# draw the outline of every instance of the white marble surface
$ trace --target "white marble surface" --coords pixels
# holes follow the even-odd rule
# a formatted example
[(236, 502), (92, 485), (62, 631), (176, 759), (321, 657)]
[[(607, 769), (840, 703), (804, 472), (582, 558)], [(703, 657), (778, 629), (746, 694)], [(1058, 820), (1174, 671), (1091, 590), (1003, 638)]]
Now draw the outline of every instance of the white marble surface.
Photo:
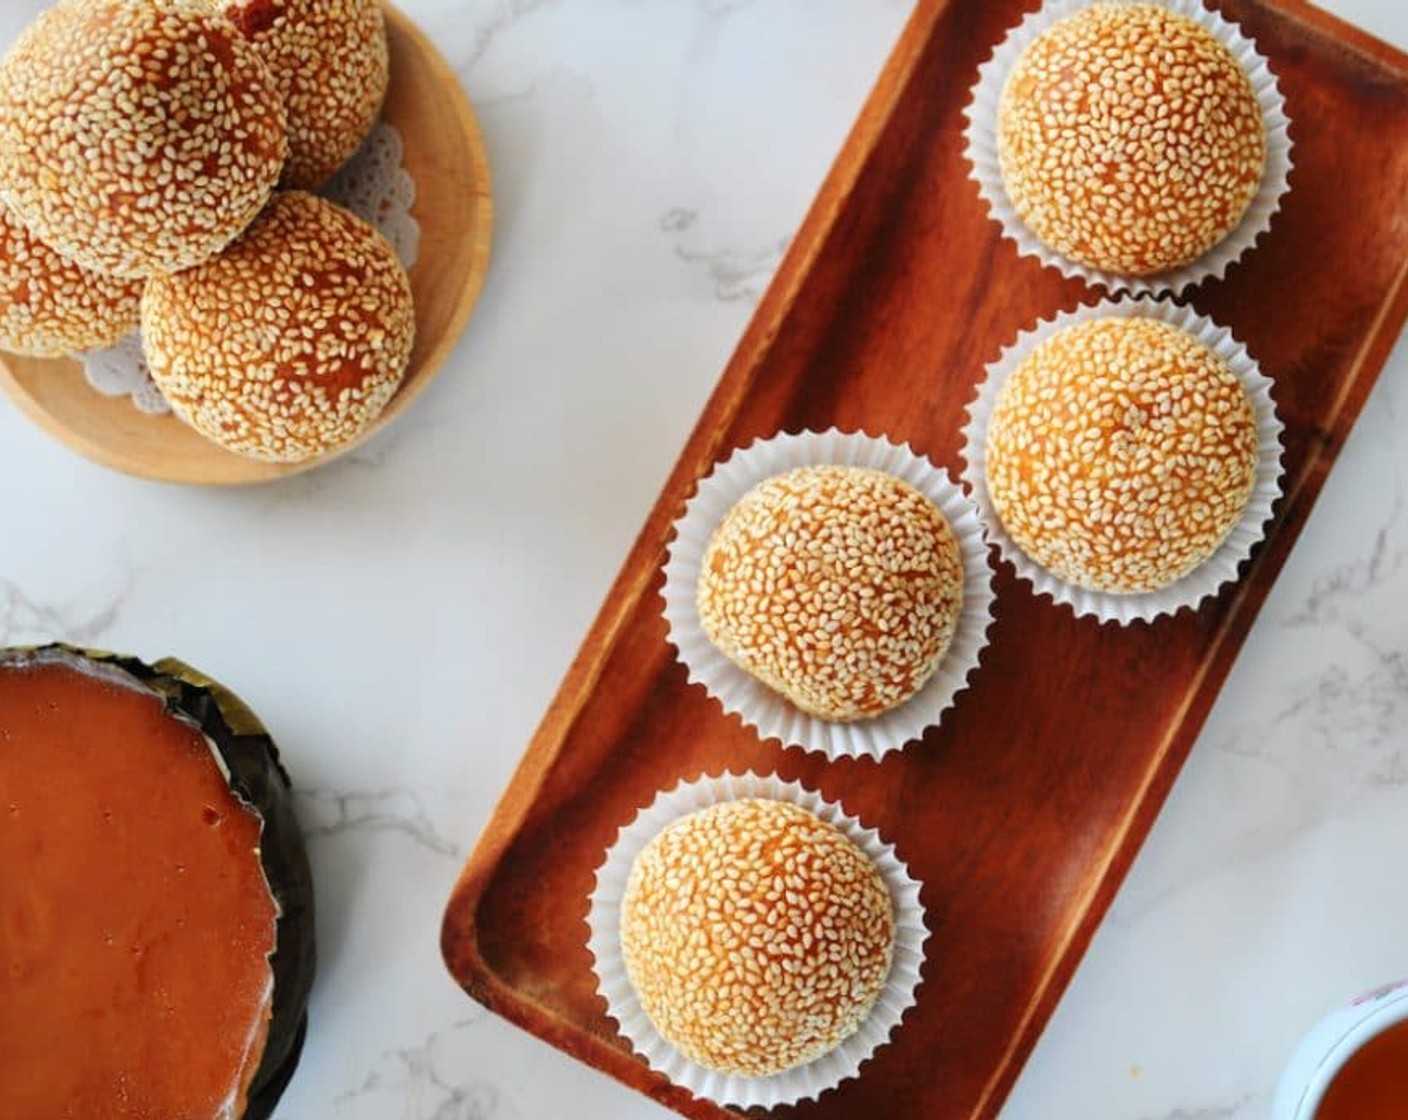
[[(126, 480), (71, 455), (0, 402), (0, 644), (62, 637), (156, 657), (174, 651), (239, 688), (277, 734), (298, 784), (318, 882), (322, 959), (311, 1039), (279, 1120), (646, 1120), (664, 1111), (481, 1010), (452, 984), (438, 958), (439, 917), (455, 875), (542, 713), (706, 397), (908, 13), (901, 0), (403, 0), (451, 60), (481, 112), (496, 173), (499, 217), (494, 267), (478, 315), (439, 382), (393, 430), (347, 461), (285, 484), (224, 493)], [(1299, 1034), (1326, 1008), (1370, 984), (1408, 974), (1408, 896), (1401, 888), (1408, 823), (1408, 580), (1408, 353), (1401, 346), (1382, 377), (1167, 806), (1003, 1114), (1011, 1120), (1216, 1120), (1264, 1115), (1277, 1071)], [(1407, 47), (1408, 8), (1393, 0), (1330, 0), (1327, 7)], [(36, 4), (14, 0), (0, 9), (0, 40), (9, 41)]]

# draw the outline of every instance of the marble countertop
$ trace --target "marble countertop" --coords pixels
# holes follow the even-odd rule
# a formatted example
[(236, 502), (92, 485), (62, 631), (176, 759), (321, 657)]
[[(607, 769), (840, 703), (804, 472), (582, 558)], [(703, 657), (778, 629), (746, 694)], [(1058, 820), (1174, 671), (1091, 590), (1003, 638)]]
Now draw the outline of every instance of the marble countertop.
[[(450, 888), (909, 12), (904, 0), (401, 0), (452, 62), (481, 115), (494, 168), (498, 216), (494, 263), (479, 311), (439, 381), (389, 432), (334, 466), (272, 486), (220, 492), (129, 480), (73, 456), (0, 401), (0, 645), (58, 638), (156, 657), (174, 652), (239, 689), (277, 735), (297, 784), (319, 891), (321, 967), (304, 1061), (276, 1115), (282, 1120), (648, 1120), (669, 1113), (496, 1018), (465, 997), (440, 964), (437, 932)], [(1155, 828), (1002, 1114), (1009, 1120), (1214, 1120), (1264, 1116), (1278, 1071), (1298, 1037), (1328, 1008), (1372, 984), (1408, 975), (1408, 895), (1401, 889), (1408, 817), (1408, 545), (1408, 352), (1401, 344), (1380, 379)], [(1392, 0), (1327, 0), (1324, 6), (1407, 48), (1408, 8)], [(0, 42), (8, 42), (39, 4), (24, 0), (0, 11)]]

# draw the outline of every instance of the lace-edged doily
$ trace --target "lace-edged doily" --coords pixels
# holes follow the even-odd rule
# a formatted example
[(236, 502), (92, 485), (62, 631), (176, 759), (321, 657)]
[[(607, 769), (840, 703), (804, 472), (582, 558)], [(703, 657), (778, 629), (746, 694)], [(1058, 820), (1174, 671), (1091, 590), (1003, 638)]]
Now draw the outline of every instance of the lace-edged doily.
[(404, 267), (410, 269), (418, 258), (420, 227), (411, 213), (416, 197), (415, 182), (402, 164), (404, 153), (402, 138), (394, 127), (383, 122), (378, 124), (352, 159), (327, 185), (322, 192), (329, 199), (345, 207), (375, 227), (391, 244)]
[[(402, 164), (404, 149), (401, 136), (393, 125), (380, 121), (348, 164), (320, 192), (370, 223), (387, 238), (404, 267), (411, 269), (417, 258), (421, 230), (412, 213), (416, 195), (415, 182)], [(152, 379), (142, 351), (141, 335), (134, 333), (111, 347), (74, 355), (83, 365), (85, 377), (92, 387), (106, 396), (130, 396), (136, 409), (153, 416), (171, 411)]]
[(86, 352), (76, 356), (83, 364), (85, 376), (90, 385), (104, 395), (112, 397), (128, 395), (138, 410), (149, 415), (160, 415), (170, 412), (170, 407), (151, 378), (144, 355), (140, 333), (134, 333), (108, 348)]

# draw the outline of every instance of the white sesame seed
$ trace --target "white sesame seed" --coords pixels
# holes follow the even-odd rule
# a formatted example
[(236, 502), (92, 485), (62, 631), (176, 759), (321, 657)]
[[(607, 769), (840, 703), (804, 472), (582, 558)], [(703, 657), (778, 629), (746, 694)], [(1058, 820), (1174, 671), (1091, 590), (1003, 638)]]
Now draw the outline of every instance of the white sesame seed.
[(802, 467), (764, 481), (739, 500), (716, 529), (705, 552), (697, 594), (699, 619), (706, 635), (732, 661), (809, 713), (837, 722), (868, 718), (901, 704), (924, 686), (949, 647), (962, 605), (963, 569), (958, 543), (942, 514), (927, 498), (902, 480), (877, 470), (841, 466)]
[[(409, 280), (389, 244), (373, 228), (339, 206), (303, 192), (279, 193), (245, 234), (219, 257), (192, 269), (150, 280), (142, 297), (142, 330), (153, 378), (177, 413), (208, 437), (237, 452), (270, 461), (299, 461), (329, 453), (356, 438), (381, 412), (398, 387), (411, 352), (415, 323)], [(321, 344), (331, 335), (340, 343), (330, 348)]]
[(644, 1009), (659, 1032), (691, 1060), (710, 1069), (763, 1077), (814, 1060), (853, 1033), (869, 1013), (889, 974), (895, 933), (892, 901), (875, 864), (837, 829), (794, 803), (754, 798), (717, 804), (682, 818), (661, 831), (638, 856), (630, 872), (621, 910), (621, 949), (628, 976)]
[(388, 48), (382, 7), (378, 0), (223, 0), (219, 8), (242, 30), (271, 73), (287, 112), (289, 152), (280, 185), (311, 190), (321, 185), (349, 159), (374, 125), (388, 86)]
[(1014, 208), (1034, 234), (1057, 252), (1089, 266), (1126, 275), (1154, 275), (1197, 260), (1235, 228), (1258, 190), (1265, 162), (1266, 142), (1260, 107), (1249, 80), (1227, 47), (1195, 21), (1156, 5), (1095, 3), (1057, 22), (1026, 47), (1006, 80), (998, 109), (998, 146), (1003, 183)]
[(30, 233), (9, 208), (0, 203), (0, 349), (35, 357), (52, 357), (110, 345), (136, 329), (142, 282), (99, 275), (68, 260)]
[(1180, 328), (1156, 320), (1099, 318), (1062, 329), (1044, 341), (1011, 372), (998, 395), (985, 438), (987, 487), (996, 513), (1018, 547), (1055, 576), (1077, 586), (1115, 594), (1147, 592), (1176, 582), (1212, 554), (1239, 520), (1251, 494), (1258, 457), (1256, 416), (1245, 387), (1220, 356)]
[(267, 70), (235, 28), (200, 0), (92, 0), (59, 5), (42, 14), (0, 63), (0, 195), (36, 235), (86, 268), (119, 276), (142, 277), (199, 263), (228, 244), (262, 208), (277, 179), (285, 156), (284, 115)]

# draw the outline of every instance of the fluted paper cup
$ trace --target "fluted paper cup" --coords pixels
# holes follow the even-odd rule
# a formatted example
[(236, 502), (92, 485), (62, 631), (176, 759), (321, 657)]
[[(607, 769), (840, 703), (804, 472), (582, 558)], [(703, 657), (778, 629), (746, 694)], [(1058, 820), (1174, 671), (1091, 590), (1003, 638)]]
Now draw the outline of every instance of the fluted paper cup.
[[(1239, 579), (1239, 569), (1263, 535), (1280, 493), (1283, 426), (1276, 413), (1272, 382), (1229, 329), (1172, 300), (1134, 299), (1109, 300), (1044, 320), (1022, 335), (989, 368), (968, 411), (969, 419), (964, 428), (963, 477), (980, 512), (989, 539), (998, 546), (1000, 554), (1037, 593), (1072, 608), (1077, 615), (1126, 624), (1137, 620), (1148, 621), (1197, 605)], [(1145, 593), (1108, 593), (1082, 588), (1059, 579), (1028, 556), (1006, 531), (991, 499), (986, 480), (986, 436), (990, 418), (1007, 377), (1036, 347), (1061, 330), (1096, 318), (1150, 318), (1180, 327), (1224, 359), (1245, 388), (1252, 403), (1258, 431), (1258, 462), (1252, 492), (1240, 518), (1210, 558), (1169, 586)]]
[[(1272, 68), (1240, 26), (1206, 7), (1200, 0), (1049, 0), (1011, 31), (982, 66), (967, 110), (965, 155), (991, 216), (1023, 255), (1034, 257), (1045, 265), (1116, 293), (1176, 294), (1208, 278), (1222, 278), (1229, 266), (1246, 254), (1268, 229), (1287, 192), (1292, 165), (1292, 144), (1284, 100)], [(998, 152), (998, 108), (1006, 80), (1024, 49), (1054, 23), (1094, 3), (1132, 3), (1154, 3), (1197, 22), (1227, 46), (1247, 76), (1261, 108), (1266, 145), (1266, 159), (1260, 186), (1237, 227), (1199, 259), (1187, 265), (1152, 276), (1138, 277), (1094, 268), (1060, 254), (1043, 243), (1022, 220), (1010, 200), (1003, 181)]]
[[(881, 756), (921, 737), (927, 727), (937, 725), (976, 669), (991, 621), (992, 587), (987, 545), (975, 506), (948, 474), (907, 447), (863, 434), (831, 431), (782, 434), (736, 451), (703, 480), (677, 523), (665, 567), (664, 612), (672, 642), (692, 681), (699, 684), (729, 712), (756, 729), (760, 736), (831, 756)], [(805, 712), (729, 660), (707, 637), (698, 619), (697, 590), (703, 559), (714, 531), (734, 504), (758, 483), (796, 467), (834, 465), (872, 468), (900, 478), (930, 499), (948, 522), (959, 546), (964, 572), (963, 604), (948, 651), (922, 689), (903, 704), (870, 719), (836, 723)]]
[[(838, 805), (799, 784), (768, 775), (726, 773), (685, 782), (661, 794), (621, 830), (597, 871), (588, 914), (589, 940), (599, 991), (622, 1034), (649, 1066), (696, 1096), (721, 1105), (768, 1108), (812, 1098), (859, 1073), (862, 1063), (888, 1041), (915, 1000), (928, 932), (920, 896), (921, 886), (890, 844)], [(620, 946), (621, 907), (629, 874), (638, 855), (661, 830), (675, 821), (714, 804), (748, 798), (763, 798), (794, 803), (835, 827), (874, 861), (889, 893), (894, 910), (895, 934), (891, 966), (882, 991), (860, 1028), (827, 1053), (799, 1067), (766, 1077), (745, 1077), (708, 1069), (690, 1061), (660, 1035), (642, 1008), (626, 972)]]

